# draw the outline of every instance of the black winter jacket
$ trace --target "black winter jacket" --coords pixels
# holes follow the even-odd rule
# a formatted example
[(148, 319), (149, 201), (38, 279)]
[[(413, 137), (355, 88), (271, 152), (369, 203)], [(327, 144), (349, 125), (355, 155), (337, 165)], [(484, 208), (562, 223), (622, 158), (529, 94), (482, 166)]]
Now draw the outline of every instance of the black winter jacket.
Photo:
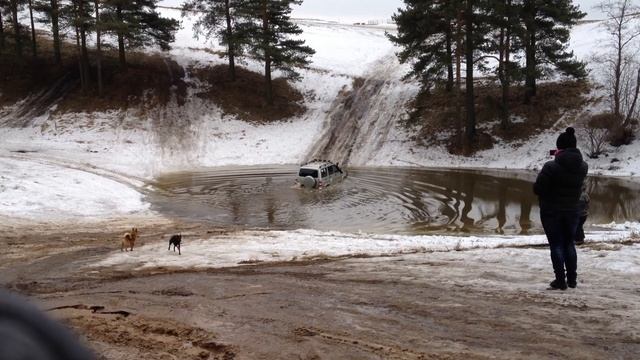
[(540, 208), (541, 212), (556, 211), (570, 211), (578, 209), (578, 203), (582, 190), (583, 183), (588, 171), (588, 165), (584, 162), (581, 153), (577, 148), (564, 149), (557, 155), (555, 159), (546, 163), (538, 175), (536, 181), (533, 186), (534, 193), (539, 197)]

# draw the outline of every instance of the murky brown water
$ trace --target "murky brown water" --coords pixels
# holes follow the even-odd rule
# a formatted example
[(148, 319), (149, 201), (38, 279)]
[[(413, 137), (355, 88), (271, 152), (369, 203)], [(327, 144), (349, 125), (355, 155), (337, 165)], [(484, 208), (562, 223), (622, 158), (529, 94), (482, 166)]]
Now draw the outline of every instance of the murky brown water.
[[(395, 233), (408, 234), (459, 232), (483, 234), (492, 233), (517, 234), (542, 233), (537, 200), (531, 189), (536, 174), (532, 172), (520, 172), (422, 169), (410, 168), (349, 168), (347, 180), (337, 186), (321, 190), (305, 190), (293, 186), (298, 167), (293, 166), (264, 166), (216, 168), (197, 172), (168, 174), (157, 179), (158, 191), (148, 194), (153, 210), (180, 218), (209, 221), (217, 225), (233, 225), (249, 228), (333, 230), (351, 232)], [(640, 184), (625, 180), (590, 177), (587, 182), (592, 201), (588, 224), (637, 220), (640, 216)]]

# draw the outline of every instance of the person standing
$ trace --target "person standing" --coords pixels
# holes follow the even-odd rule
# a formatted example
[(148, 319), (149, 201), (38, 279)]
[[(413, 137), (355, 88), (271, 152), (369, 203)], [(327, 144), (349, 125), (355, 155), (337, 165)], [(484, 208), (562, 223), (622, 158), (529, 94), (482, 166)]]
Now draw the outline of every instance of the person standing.
[(584, 225), (588, 216), (590, 197), (587, 192), (586, 188), (583, 184), (582, 192), (579, 199), (578, 206), (579, 223), (576, 234), (575, 243), (576, 245), (580, 245), (584, 244), (585, 236), (584, 229)]
[(584, 161), (577, 145), (574, 128), (570, 127), (558, 136), (556, 143), (555, 159), (547, 162), (539, 173), (533, 186), (533, 191), (539, 197), (540, 216), (543, 227), (550, 246), (550, 252), (555, 278), (550, 284), (550, 288), (564, 290), (568, 287), (575, 288), (577, 284), (577, 256), (574, 242), (579, 222), (579, 201), (584, 181), (588, 171), (588, 166)]

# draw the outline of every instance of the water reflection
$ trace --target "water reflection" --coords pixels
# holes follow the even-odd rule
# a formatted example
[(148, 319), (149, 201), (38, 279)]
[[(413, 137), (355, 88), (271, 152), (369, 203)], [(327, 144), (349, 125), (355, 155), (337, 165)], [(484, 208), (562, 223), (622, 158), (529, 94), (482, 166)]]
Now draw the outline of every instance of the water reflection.
[[(297, 167), (291, 166), (217, 168), (200, 172), (168, 174), (157, 179), (155, 184), (159, 191), (149, 194), (148, 199), (156, 211), (183, 218), (209, 221), (218, 225), (237, 225), (252, 228), (288, 229), (306, 228), (328, 230), (415, 234), (428, 233), (472, 233), (525, 234), (542, 232), (536, 196), (531, 192), (535, 174), (531, 172), (502, 172), (416, 169), (412, 168), (351, 168), (344, 183), (319, 191), (304, 190), (293, 186)], [(588, 179), (587, 187), (592, 199), (589, 223), (603, 223), (636, 220), (640, 213), (639, 184), (628, 181), (595, 177)]]

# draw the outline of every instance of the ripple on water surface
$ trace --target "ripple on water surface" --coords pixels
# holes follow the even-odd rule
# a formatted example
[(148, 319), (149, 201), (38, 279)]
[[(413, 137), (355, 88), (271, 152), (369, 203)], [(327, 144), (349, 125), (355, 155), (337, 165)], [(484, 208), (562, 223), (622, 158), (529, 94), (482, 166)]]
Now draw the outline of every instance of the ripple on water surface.
[[(320, 190), (301, 189), (295, 186), (297, 166), (262, 166), (212, 168), (206, 171), (174, 173), (161, 176), (153, 183), (158, 190), (147, 195), (153, 209), (171, 216), (210, 222), (217, 225), (235, 225), (249, 228), (298, 229), (302, 228), (354, 232), (417, 234), (436, 232), (482, 234), (495, 233), (514, 234), (541, 233), (537, 200), (532, 191), (532, 183), (535, 179), (535, 173), (525, 172), (420, 169), (416, 168), (349, 168), (347, 177), (343, 183)], [(604, 223), (637, 220), (640, 213), (640, 184), (626, 180), (591, 177), (588, 181), (588, 190), (592, 199), (588, 223)]]

